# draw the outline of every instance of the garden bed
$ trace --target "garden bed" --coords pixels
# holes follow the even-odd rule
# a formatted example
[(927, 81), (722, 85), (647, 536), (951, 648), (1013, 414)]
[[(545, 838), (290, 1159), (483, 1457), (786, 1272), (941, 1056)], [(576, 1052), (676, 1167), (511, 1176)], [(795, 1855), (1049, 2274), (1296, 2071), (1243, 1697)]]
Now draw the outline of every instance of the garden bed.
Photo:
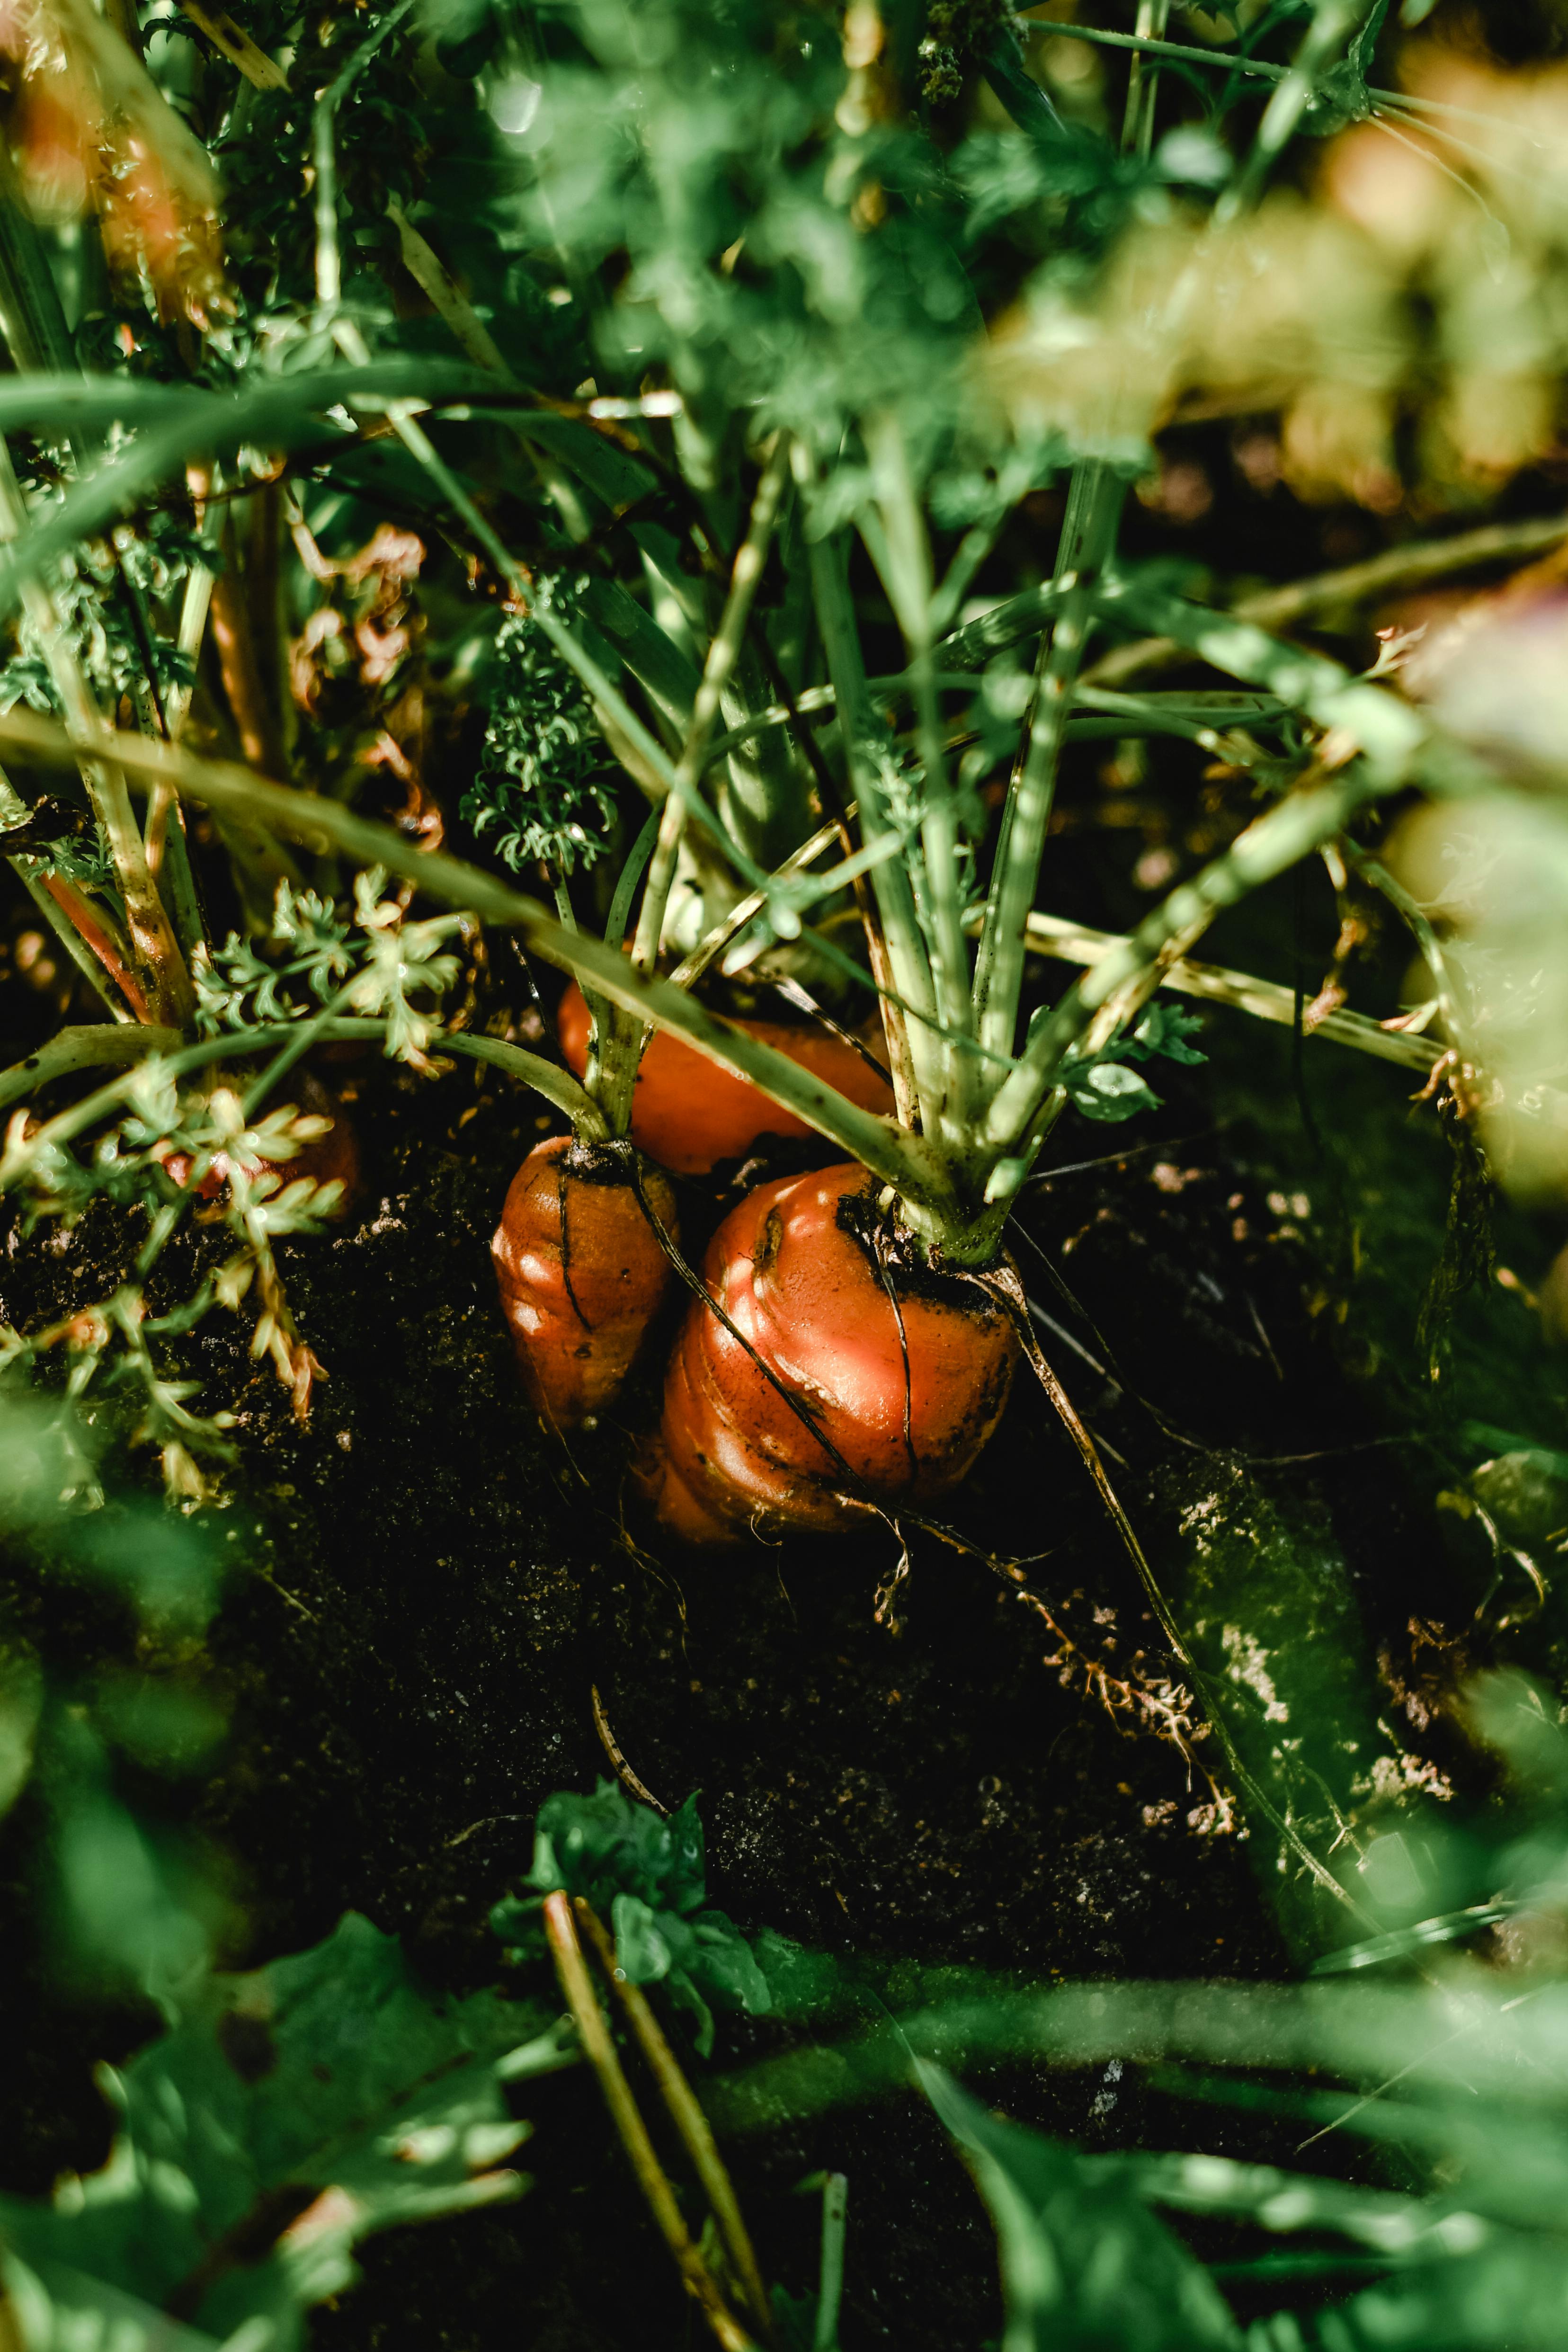
[[(953, 1517), (973, 1554), (918, 1534), (893, 1632), (873, 1613), (898, 1546), (877, 1521), (849, 1538), (687, 1552), (650, 1528), (631, 1471), (658, 1402), (651, 1371), (568, 1451), (542, 1433), (521, 1391), (497, 1305), (488, 1243), (508, 1178), (542, 1124), (521, 1090), (465, 1068), (434, 1083), (371, 1063), (347, 1079), (365, 1163), (363, 1198), (332, 1237), (286, 1249), (289, 1295), (327, 1371), (302, 1426), (269, 1367), (249, 1362), (240, 1328), (210, 1318), (195, 1354), (212, 1404), (236, 1411), (242, 1450), (216, 1517), (236, 1561), (205, 1656), (142, 1655), (153, 1676), (200, 1675), (230, 1719), (206, 1778), (138, 1791), (220, 1856), (247, 1965), (317, 1942), (352, 1908), (398, 1936), (428, 1979), (463, 1991), (499, 1978), (489, 1906), (527, 1871), (538, 1804), (612, 1771), (607, 1748), (665, 1805), (700, 1790), (714, 1895), (748, 1928), (767, 1925), (818, 1950), (1000, 1972), (1038, 1984), (1076, 1977), (1270, 1977), (1289, 1964), (1258, 1843), (1214, 1830), (1204, 1741), (1192, 1762), (1084, 1672), (1098, 1663), (1143, 1688), (1172, 1672), (1124, 1553), (1046, 1402), (1026, 1380)], [(1441, 1698), (1479, 1650), (1461, 1636), (1475, 1594), (1437, 1566), (1430, 1492), (1321, 1306), (1331, 1238), (1280, 1183), (1312, 1159), (1304, 1138), (1266, 1143), (1255, 1118), (1217, 1124), (1210, 1076), (1179, 1089), (1134, 1144), (1077, 1126), (1060, 1160), (1094, 1163), (1037, 1187), (1021, 1216), (1026, 1286), (1088, 1356), (1110, 1341), (1125, 1391), (1047, 1328), (1047, 1343), (1161, 1570), (1181, 1574), (1178, 1529), (1215, 1495), (1330, 1535), (1351, 1570), (1292, 1638), (1333, 1637), (1350, 1602), (1390, 1707), (1426, 1691), (1399, 1726), (1412, 1764), (1454, 1772), (1464, 1749)], [(517, 2210), (372, 2245), (365, 2285), (320, 2328), (322, 2344), (488, 2343), (502, 2325), (544, 2345), (676, 2339), (684, 2304), (588, 2086), (573, 2075), (534, 2097), (536, 2189)], [(812, 2219), (788, 2190), (825, 2163), (850, 2175), (854, 2228), (847, 2299), (857, 2341), (949, 2346), (995, 2294), (990, 2231), (937, 2123), (901, 2102), (736, 2145), (736, 2174), (768, 2269), (807, 2268)], [(7, 1831), (10, 2007), (31, 2023), (6, 2049), (5, 2187), (35, 2191), (102, 2159), (109, 2129), (84, 2059), (134, 2048), (152, 2021), (53, 1998), (31, 1894), (47, 1793), (34, 1793)], [(1175, 2132), (1158, 2093), (1095, 2068), (1015, 2081), (1010, 2104), (1089, 2147)], [(67, 1239), (10, 1237), (6, 1313), (30, 1327), (108, 1287), (122, 1231), (100, 1208)], [(7, 1605), (43, 1619), (79, 1671), (123, 1652), (124, 1617), (91, 1585), (36, 1586), (9, 1578)], [(690, 1247), (734, 1194), (723, 1176), (682, 1189)], [(984, 1553), (1025, 1567), (1074, 1653), (986, 1563)], [(1287, 2150), (1275, 2126), (1216, 2117), (1212, 2144)], [(731, 2020), (715, 2063), (775, 2045), (780, 2028)], [(1410, 1139), (1405, 1173), (1441, 1198), (1430, 1139)], [(1294, 1117), (1285, 1038), (1263, 1114)], [(1082, 1301), (1085, 1321), (1052, 1289), (1041, 1250)], [(169, 1278), (188, 1287), (205, 1244), (199, 1234)], [(1265, 1585), (1251, 1595), (1255, 1627), (1279, 1601)]]

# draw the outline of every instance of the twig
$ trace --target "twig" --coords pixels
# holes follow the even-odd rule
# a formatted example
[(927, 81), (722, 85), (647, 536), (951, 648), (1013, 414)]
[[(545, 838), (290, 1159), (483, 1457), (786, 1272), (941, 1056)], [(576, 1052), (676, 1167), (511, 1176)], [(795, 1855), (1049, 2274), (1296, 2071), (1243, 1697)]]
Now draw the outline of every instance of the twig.
[(702, 2254), (686, 2229), (670, 2181), (660, 2165), (593, 1989), (568, 1896), (559, 1890), (543, 1898), (543, 1923), (563, 1991), (638, 2183), (687, 2286), (724, 2352), (754, 2352), (753, 2341), (730, 2311)]
[(767, 2337), (772, 2332), (771, 2306), (731, 2179), (718, 2150), (710, 2124), (642, 1990), (619, 1966), (614, 1940), (584, 1897), (576, 1897), (574, 1906), (614, 1993), (620, 2003), (707, 2196), (744, 2301), (759, 2333)]
[(617, 1776), (632, 1794), (661, 1815), (668, 1817), (669, 1810), (656, 1798), (634, 1771), (616, 1740), (605, 1710), (597, 1685), (591, 1685), (590, 1693), (595, 1727), (607, 1758)]

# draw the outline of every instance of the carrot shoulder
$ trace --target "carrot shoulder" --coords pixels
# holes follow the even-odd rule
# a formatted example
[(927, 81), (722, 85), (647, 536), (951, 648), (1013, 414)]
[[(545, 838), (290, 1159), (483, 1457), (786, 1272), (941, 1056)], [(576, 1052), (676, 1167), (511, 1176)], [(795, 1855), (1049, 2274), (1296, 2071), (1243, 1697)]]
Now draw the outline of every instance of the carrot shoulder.
[[(708, 1173), (718, 1162), (744, 1155), (763, 1133), (798, 1137), (812, 1132), (807, 1124), (773, 1103), (755, 1087), (666, 1032), (656, 1031), (644, 1055), (634, 1091), (631, 1127), (633, 1140), (662, 1165), (684, 1174)], [(892, 1109), (891, 1089), (855, 1050), (829, 1033), (784, 1024), (738, 1021), (733, 1025), (789, 1057), (863, 1108), (883, 1114)], [(582, 1076), (587, 1058), (591, 1018), (581, 991), (574, 981), (564, 991), (556, 1015), (563, 1054), (576, 1075)]]

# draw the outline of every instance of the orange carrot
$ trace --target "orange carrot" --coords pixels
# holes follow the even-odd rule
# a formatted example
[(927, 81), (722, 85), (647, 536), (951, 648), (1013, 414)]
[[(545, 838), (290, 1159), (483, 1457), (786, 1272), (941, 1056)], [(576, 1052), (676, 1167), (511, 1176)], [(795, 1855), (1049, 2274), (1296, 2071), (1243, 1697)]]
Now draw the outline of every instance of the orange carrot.
[[(662, 1165), (681, 1173), (707, 1173), (721, 1160), (743, 1155), (763, 1133), (798, 1137), (813, 1132), (806, 1123), (776, 1105), (750, 1083), (725, 1070), (667, 1032), (656, 1031), (642, 1058), (634, 1092), (631, 1125), (632, 1139)], [(877, 1112), (891, 1112), (890, 1087), (853, 1048), (827, 1032), (783, 1024), (742, 1021), (732, 1025), (793, 1059), (858, 1105)], [(579, 1077), (586, 1066), (591, 1021), (583, 993), (574, 980), (567, 986), (557, 1010), (557, 1025), (563, 1055)]]
[[(559, 1431), (577, 1425), (609, 1402), (625, 1378), (668, 1287), (671, 1268), (638, 1199), (626, 1154), (558, 1136), (537, 1145), (512, 1180), (492, 1248), (503, 1308), (516, 1344), (524, 1382), (537, 1409)], [(644, 1161), (639, 1177), (650, 1208), (673, 1240), (677, 1230), (674, 1192), (663, 1171)]]
[(999, 1420), (1010, 1386), (1018, 1341), (1005, 1310), (973, 1285), (908, 1263), (876, 1204), (877, 1181), (854, 1163), (759, 1186), (721, 1224), (705, 1259), (706, 1286), (779, 1383), (805, 1409), (809, 1427), (706, 1302), (692, 1300), (668, 1374), (656, 1489), (659, 1516), (675, 1532), (694, 1542), (736, 1541), (748, 1528), (845, 1530), (871, 1497), (890, 1507), (938, 1497), (964, 1477)]

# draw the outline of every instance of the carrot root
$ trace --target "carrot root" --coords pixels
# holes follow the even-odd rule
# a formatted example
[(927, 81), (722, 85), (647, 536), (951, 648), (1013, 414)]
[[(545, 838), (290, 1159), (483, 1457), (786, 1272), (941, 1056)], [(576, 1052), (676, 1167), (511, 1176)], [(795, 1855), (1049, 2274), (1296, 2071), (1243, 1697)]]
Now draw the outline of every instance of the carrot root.
[[(525, 1386), (538, 1412), (560, 1432), (572, 1429), (612, 1402), (669, 1286), (670, 1266), (644, 1212), (624, 1155), (554, 1136), (531, 1150), (513, 1180), (491, 1247), (503, 1310), (514, 1340)], [(638, 1171), (650, 1208), (672, 1236), (678, 1230), (674, 1192), (664, 1171), (645, 1161)]]
[(1018, 1351), (1017, 1337), (1003, 1307), (971, 1284), (902, 1262), (896, 1238), (875, 1212), (876, 1183), (859, 1165), (848, 1164), (761, 1186), (740, 1203), (713, 1236), (704, 1268), (706, 1286), (742, 1337), (700, 1299), (689, 1309), (667, 1374), (660, 1453), (650, 1477), (661, 1521), (686, 1541), (710, 1544), (789, 1528), (845, 1532), (873, 1508), (927, 1503), (959, 1484), (1001, 1418)]

